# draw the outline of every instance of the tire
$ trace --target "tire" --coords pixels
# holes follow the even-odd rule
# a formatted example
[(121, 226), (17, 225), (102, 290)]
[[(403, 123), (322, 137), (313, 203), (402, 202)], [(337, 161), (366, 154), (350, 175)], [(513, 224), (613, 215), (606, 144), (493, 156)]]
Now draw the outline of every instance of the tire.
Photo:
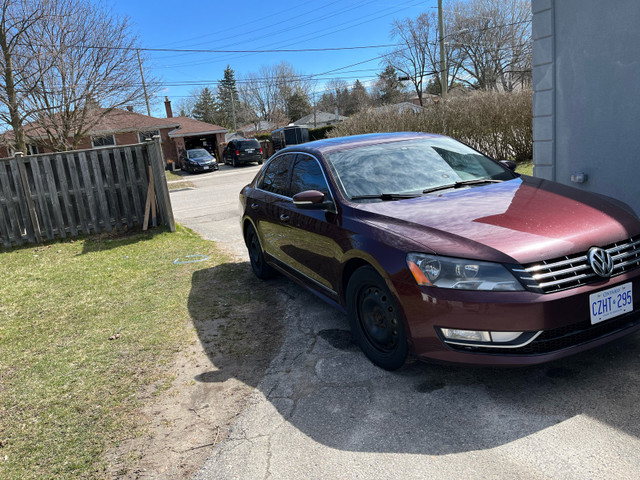
[(395, 370), (399, 368), (405, 363), (408, 353), (408, 345), (402, 315), (394, 298), (383, 279), (373, 267), (366, 266), (358, 269), (352, 276), (348, 284), (346, 294), (347, 310), (353, 338), (372, 363), (386, 370)]
[(259, 159), (257, 162), (258, 165), (262, 165), (263, 163), (263, 159)]
[(233, 168), (236, 168), (238, 166), (238, 162), (237, 162), (235, 157), (233, 157), (232, 160), (232, 164)]
[(245, 240), (249, 254), (251, 266), (254, 273), (257, 277), (263, 280), (266, 280), (275, 276), (276, 272), (274, 269), (265, 262), (264, 256), (257, 233), (253, 225), (249, 225), (246, 233)]

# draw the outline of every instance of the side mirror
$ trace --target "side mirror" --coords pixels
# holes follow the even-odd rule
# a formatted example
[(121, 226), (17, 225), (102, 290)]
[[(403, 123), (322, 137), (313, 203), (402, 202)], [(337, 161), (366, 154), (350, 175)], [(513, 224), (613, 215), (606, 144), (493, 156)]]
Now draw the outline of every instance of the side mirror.
[(320, 209), (327, 208), (330, 202), (324, 202), (325, 196), (322, 192), (315, 190), (307, 190), (294, 195), (293, 198), (293, 203), (297, 208), (306, 209)]
[(507, 160), (500, 160), (499, 164), (500, 163), (507, 168), (512, 171), (516, 171), (515, 170), (517, 166), (516, 162), (511, 161)]

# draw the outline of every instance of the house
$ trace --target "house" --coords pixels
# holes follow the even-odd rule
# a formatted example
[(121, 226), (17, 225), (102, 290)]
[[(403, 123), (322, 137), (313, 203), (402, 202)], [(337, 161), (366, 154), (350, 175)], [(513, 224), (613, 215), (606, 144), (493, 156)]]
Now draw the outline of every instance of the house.
[[(115, 109), (107, 113), (93, 126), (91, 130), (78, 146), (78, 149), (87, 149), (139, 143), (154, 135), (159, 135), (166, 164), (177, 163), (182, 151), (194, 148), (204, 148), (216, 154), (217, 158), (222, 158), (222, 147), (227, 130), (219, 126), (203, 122), (187, 117), (173, 117), (170, 102), (167, 98), (165, 104), (167, 118), (158, 118), (140, 114), (129, 110)], [(32, 124), (24, 126), (29, 137), (38, 139), (38, 146), (30, 142), (27, 146), (27, 154), (47, 153), (51, 150), (46, 147), (46, 136), (41, 128)], [(14, 154), (11, 145), (11, 132), (6, 132), (5, 137), (5, 144), (0, 146), (0, 158), (5, 158)]]
[(251, 123), (244, 126), (238, 128), (236, 133), (241, 136), (245, 138), (249, 138), (254, 136), (260, 133), (269, 133), (273, 130), (282, 126), (276, 123), (268, 121), (262, 120), (255, 123)]
[(590, 191), (609, 195), (625, 202), (640, 213), (640, 198), (638, 186), (638, 153), (640, 149), (639, 121), (640, 117), (640, 90), (637, 85), (640, 74), (640, 3), (636, 0), (620, 0), (608, 3), (578, 0), (532, 0), (533, 70), (533, 99), (534, 175)]
[(347, 117), (340, 115), (336, 112), (337, 113), (330, 113), (322, 111), (317, 111), (301, 118), (293, 123), (293, 125), (300, 126), (307, 126), (310, 128), (315, 128), (340, 123), (347, 119)]

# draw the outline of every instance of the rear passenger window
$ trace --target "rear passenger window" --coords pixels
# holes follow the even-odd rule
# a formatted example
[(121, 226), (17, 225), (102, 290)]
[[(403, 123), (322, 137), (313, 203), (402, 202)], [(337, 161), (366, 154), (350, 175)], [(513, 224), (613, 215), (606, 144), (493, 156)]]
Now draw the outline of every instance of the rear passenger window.
[(298, 155), (293, 168), (291, 184), (291, 196), (306, 190), (317, 190), (325, 194), (325, 198), (329, 198), (330, 196), (328, 187), (320, 166), (314, 158), (304, 155)]
[(289, 173), (289, 168), (291, 161), (293, 155), (282, 155), (272, 160), (267, 166), (263, 177), (258, 187), (263, 190), (285, 196), (290, 196), (287, 188)]

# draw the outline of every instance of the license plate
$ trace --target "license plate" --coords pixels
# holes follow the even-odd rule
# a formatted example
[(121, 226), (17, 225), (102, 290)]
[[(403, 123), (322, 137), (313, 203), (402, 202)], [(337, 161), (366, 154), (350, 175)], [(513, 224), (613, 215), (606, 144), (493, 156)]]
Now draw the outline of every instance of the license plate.
[(208, 170), (209, 168), (209, 166), (203, 166), (203, 170)]
[(248, 149), (247, 148), (246, 153), (253, 153), (254, 151), (254, 149)]
[(591, 294), (589, 298), (590, 304), (591, 324), (596, 324), (609, 319), (623, 314), (633, 310), (632, 283), (627, 283), (597, 293)]

